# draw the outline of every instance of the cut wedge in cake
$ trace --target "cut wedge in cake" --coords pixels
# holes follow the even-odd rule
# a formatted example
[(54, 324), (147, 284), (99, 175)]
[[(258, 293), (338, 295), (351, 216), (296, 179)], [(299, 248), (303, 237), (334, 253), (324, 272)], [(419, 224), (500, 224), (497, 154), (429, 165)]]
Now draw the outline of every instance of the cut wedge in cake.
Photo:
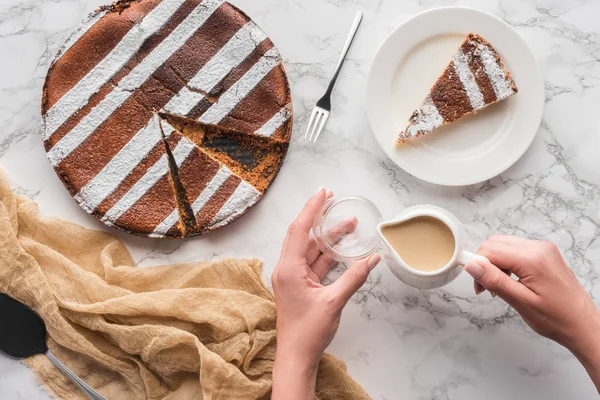
[[(186, 236), (201, 234), (227, 224), (249, 208), (260, 199), (276, 175), (287, 150), (288, 143), (278, 139), (240, 132), (214, 125), (206, 124), (184, 118), (162, 114), (165, 118), (161, 122), (168, 153), (176, 174), (172, 174), (174, 189), (177, 193), (177, 201), (182, 229)], [(163, 226), (162, 231), (168, 231), (172, 226)], [(169, 224), (176, 222), (172, 220)]]
[(262, 193), (266, 190), (276, 174), (287, 151), (288, 142), (275, 138), (246, 133), (216, 125), (207, 124), (181, 117), (161, 114), (169, 124), (177, 129), (179, 133), (188, 138), (212, 159), (227, 166), (237, 175), (250, 183)]
[(503, 100), (517, 93), (518, 89), (511, 75), (497, 51), (483, 38), (477, 34), (469, 33), (458, 49), (440, 77), (436, 81), (420, 107), (410, 117), (408, 126), (399, 135), (395, 144), (400, 144), (419, 136), (430, 134), (435, 129), (443, 125), (454, 122), (465, 116), (479, 111), (493, 104)]

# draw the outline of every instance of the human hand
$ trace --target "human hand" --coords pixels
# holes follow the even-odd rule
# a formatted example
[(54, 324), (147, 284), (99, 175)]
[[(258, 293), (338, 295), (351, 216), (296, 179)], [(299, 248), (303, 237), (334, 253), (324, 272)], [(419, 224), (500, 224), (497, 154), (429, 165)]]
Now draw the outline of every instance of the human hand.
[[(490, 262), (478, 262), (467, 265), (465, 269), (482, 287), (499, 296), (512, 306), (535, 332), (557, 342), (572, 351), (585, 366), (598, 387), (600, 383), (600, 312), (586, 291), (581, 285), (571, 270), (565, 263), (557, 247), (550, 242), (529, 240), (513, 236), (494, 235), (481, 245), (478, 253), (488, 258)], [(510, 273), (517, 276), (518, 280), (511, 279)]]
[[(277, 318), (277, 352), (274, 370), (274, 383), (273, 398), (281, 397), (289, 399), (291, 393), (298, 389), (290, 390), (290, 379), (304, 378), (304, 383), (311, 385), (308, 389), (314, 397), (314, 386), (318, 364), (325, 349), (333, 339), (338, 329), (343, 308), (351, 297), (365, 282), (370, 272), (380, 261), (379, 255), (374, 254), (370, 258), (353, 263), (335, 282), (328, 286), (323, 286), (321, 282), (329, 270), (336, 264), (334, 260), (320, 252), (314, 240), (308, 237), (315, 217), (325, 201), (333, 195), (322, 188), (309, 200), (289, 229), (284, 243), (280, 260), (272, 276), (272, 283), (275, 295)], [(327, 233), (337, 240), (356, 229), (357, 219), (351, 219), (340, 224)], [(296, 398), (308, 398), (298, 392)], [(285, 390), (285, 394), (278, 393), (278, 389)]]

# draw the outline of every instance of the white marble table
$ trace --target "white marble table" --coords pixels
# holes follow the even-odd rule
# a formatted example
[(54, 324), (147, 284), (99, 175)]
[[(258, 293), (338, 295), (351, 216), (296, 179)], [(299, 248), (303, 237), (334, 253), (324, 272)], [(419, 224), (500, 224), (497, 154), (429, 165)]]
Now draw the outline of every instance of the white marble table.
[[(513, 233), (538, 238), (548, 238), (558, 243), (578, 277), (593, 296), (600, 295), (600, 29), (600, 0), (259, 0), (231, 0), (259, 23), (281, 50), (292, 86), (296, 125), (291, 149), (279, 177), (264, 200), (241, 220), (217, 233), (185, 241), (162, 241), (137, 238), (115, 232), (128, 246), (141, 266), (227, 257), (261, 257), (266, 263), (265, 280), (275, 266), (286, 228), (309, 195), (323, 184), (340, 195), (360, 194), (373, 200), (388, 218), (405, 206), (426, 202), (440, 205), (454, 211), (466, 224), (473, 250), (491, 232)], [(489, 182), (465, 188), (441, 188), (416, 180), (394, 166), (376, 145), (365, 117), (363, 95), (370, 62), (379, 44), (396, 25), (420, 11), (443, 5), (473, 6), (497, 15), (515, 27), (532, 48), (544, 75), (547, 98), (543, 121), (532, 147), (514, 167)], [(584, 370), (566, 350), (534, 335), (509, 306), (487, 294), (474, 297), (471, 279), (464, 274), (444, 289), (422, 292), (403, 285), (382, 264), (347, 308), (338, 335), (329, 350), (346, 361), (350, 372), (375, 399), (541, 399), (596, 399), (597, 395)], [(51, 169), (41, 144), (39, 107), (42, 83), (50, 60), (69, 31), (103, 0), (1, 0), (0, 11), (0, 163), (19, 191), (37, 199), (42, 213), (74, 221), (91, 228), (106, 229), (76, 205)], [(356, 9), (364, 11), (365, 19), (334, 93), (334, 108), (328, 127), (317, 147), (300, 140), (308, 110), (323, 92)], [(37, 387), (33, 375), (21, 364), (0, 356), (0, 399), (44, 399), (48, 396)]]

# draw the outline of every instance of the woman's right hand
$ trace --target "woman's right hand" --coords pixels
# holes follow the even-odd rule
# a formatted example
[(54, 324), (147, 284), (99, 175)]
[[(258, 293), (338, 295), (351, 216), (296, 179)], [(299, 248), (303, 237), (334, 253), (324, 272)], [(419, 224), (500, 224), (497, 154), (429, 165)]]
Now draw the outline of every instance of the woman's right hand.
[[(596, 385), (600, 390), (600, 312), (592, 300), (563, 259), (557, 247), (550, 242), (529, 240), (513, 236), (494, 235), (481, 245), (478, 253), (488, 258), (490, 262), (480, 262), (467, 265), (464, 269), (475, 279), (476, 284), (499, 296), (512, 306), (532, 329), (539, 334), (555, 341), (571, 350), (584, 365)], [(512, 279), (504, 270), (517, 276), (518, 280)]]

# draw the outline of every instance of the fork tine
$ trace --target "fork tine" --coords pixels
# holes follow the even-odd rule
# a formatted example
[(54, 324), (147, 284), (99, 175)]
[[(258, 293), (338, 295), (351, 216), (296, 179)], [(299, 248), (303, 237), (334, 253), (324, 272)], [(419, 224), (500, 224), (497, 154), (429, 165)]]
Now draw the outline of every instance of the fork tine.
[(329, 113), (324, 113), (322, 118), (317, 132), (314, 140), (313, 143), (316, 143), (317, 140), (323, 130), (325, 124), (329, 116)]
[(310, 136), (308, 140), (311, 142), (318, 126), (319, 126), (319, 122), (322, 118), (323, 115), (320, 109), (315, 108), (316, 114), (313, 126), (312, 127)]
[(311, 127), (313, 124), (315, 116), (317, 112), (316, 108), (313, 108), (313, 110), (310, 117), (307, 128), (304, 138), (306, 140)]

